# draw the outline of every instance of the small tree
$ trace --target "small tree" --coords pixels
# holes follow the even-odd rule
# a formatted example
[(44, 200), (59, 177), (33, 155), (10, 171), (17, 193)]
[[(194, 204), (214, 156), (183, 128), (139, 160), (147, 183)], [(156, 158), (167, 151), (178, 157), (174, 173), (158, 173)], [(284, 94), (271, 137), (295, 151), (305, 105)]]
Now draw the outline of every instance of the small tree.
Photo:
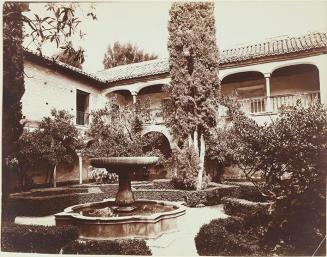
[(188, 146), (193, 147), (195, 151), (199, 156), (199, 165), (197, 181), (197, 189), (201, 189), (204, 172), (204, 165), (206, 149), (205, 141), (207, 140), (209, 134), (209, 130), (217, 125), (218, 95), (219, 88), (218, 69), (219, 61), (215, 33), (214, 4), (209, 2), (201, 3), (203, 2), (190, 3), (184, 2), (182, 3), (173, 3), (170, 12), (170, 18), (168, 27), (169, 35), (168, 46), (171, 81), (167, 89), (171, 97), (170, 105), (167, 109), (166, 122), (179, 145), (182, 146), (184, 141), (188, 141)]
[[(114, 99), (111, 102), (107, 104), (105, 108), (96, 111), (92, 113), (92, 122), (89, 130), (87, 134), (91, 140), (88, 147), (86, 149), (86, 153), (90, 156), (119, 157), (154, 155), (158, 155), (159, 151), (154, 151), (152, 142), (158, 138), (154, 135), (150, 136), (142, 136), (142, 125), (146, 115), (148, 107), (147, 104), (141, 105), (139, 102), (135, 105), (119, 106)], [(146, 148), (148, 151), (144, 152)]]
[(54, 170), (58, 164), (72, 164), (77, 155), (76, 154), (76, 150), (81, 148), (82, 144), (79, 133), (73, 123), (73, 116), (65, 111), (61, 111), (51, 110), (51, 116), (43, 118), (39, 126), (36, 130), (32, 131), (25, 130), (20, 139), (20, 146), (21, 150), (19, 153), (19, 161), (24, 170), (31, 168), (39, 167), (44, 164), (48, 169), (47, 180), (50, 184)]
[(136, 44), (132, 45), (130, 42), (126, 44), (123, 44), (119, 42), (114, 42), (113, 46), (109, 45), (107, 51), (104, 55), (103, 64), (105, 69), (116, 67), (116, 66), (128, 64), (141, 62), (156, 59), (158, 58), (158, 56), (152, 53), (153, 54), (144, 53), (144, 51), (138, 48)]

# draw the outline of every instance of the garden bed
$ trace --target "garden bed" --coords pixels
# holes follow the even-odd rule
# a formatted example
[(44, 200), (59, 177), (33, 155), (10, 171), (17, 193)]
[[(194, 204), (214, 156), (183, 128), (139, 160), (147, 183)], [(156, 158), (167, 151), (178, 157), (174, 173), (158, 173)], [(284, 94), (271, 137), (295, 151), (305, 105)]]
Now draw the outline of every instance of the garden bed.
[(144, 255), (142, 256), (152, 255), (151, 251), (144, 240), (131, 239), (127, 239), (123, 240), (121, 239), (119, 240), (99, 240), (101, 241), (95, 240), (78, 240), (74, 241), (63, 248), (62, 253), (65, 254), (76, 254), (109, 255)]
[(26, 192), (14, 194), (10, 195), (9, 199), (5, 203), (3, 207), (3, 218), (8, 221), (13, 221), (16, 216), (34, 216), (39, 217), (43, 216), (52, 215), (61, 211), (69, 206), (75, 205), (81, 203), (93, 202), (97, 201), (101, 201), (108, 196), (98, 188), (91, 187), (88, 189), (78, 189), (70, 190), (69, 188), (65, 188), (61, 190), (51, 190)]
[[(114, 198), (118, 189), (118, 184), (94, 184), (76, 185), (70, 187), (45, 189), (39, 190), (32, 190), (27, 192), (12, 194), (6, 203), (3, 209), (6, 220), (13, 220), (17, 216), (43, 216), (52, 215), (62, 211), (66, 208), (73, 205), (90, 202), (101, 201), (107, 198)], [(166, 179), (161, 180), (156, 180), (152, 182), (133, 182), (132, 185), (136, 200), (137, 199), (160, 200), (185, 202), (187, 206), (193, 207), (205, 205), (215, 205), (221, 203), (221, 198), (228, 196), (233, 197), (239, 195), (239, 186), (213, 183), (210, 183), (209, 187), (200, 191), (193, 191), (173, 189), (171, 181)]]
[(21, 225), (11, 225), (2, 227), (1, 232), (1, 251), (10, 252), (40, 253), (46, 253), (59, 254), (60, 250), (67, 244), (78, 238), (78, 231), (76, 227), (68, 226), (49, 226)]

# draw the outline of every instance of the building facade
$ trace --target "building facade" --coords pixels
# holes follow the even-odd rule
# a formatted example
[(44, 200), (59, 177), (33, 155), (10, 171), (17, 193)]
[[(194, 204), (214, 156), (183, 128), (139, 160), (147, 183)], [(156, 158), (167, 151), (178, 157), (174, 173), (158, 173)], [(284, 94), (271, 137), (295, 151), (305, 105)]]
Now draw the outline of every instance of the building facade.
[[(143, 133), (159, 132), (166, 138), (168, 146), (173, 148), (172, 137), (164, 123), (162, 107), (168, 96), (163, 89), (170, 81), (168, 59), (161, 59), (126, 65), (100, 71), (95, 74), (89, 74), (78, 69), (26, 50), (25, 66), (25, 93), (22, 99), (23, 114), (28, 127), (35, 127), (42, 117), (49, 116), (52, 108), (65, 109), (75, 116), (75, 125), (83, 131), (87, 130), (90, 123), (90, 113), (96, 109), (104, 107), (107, 101), (116, 98), (119, 105), (123, 105), (147, 99), (150, 101), (150, 114), (143, 129)], [(316, 99), (327, 105), (327, 33), (311, 33), (300, 37), (288, 37), (230, 49), (222, 50), (220, 54), (220, 68), (219, 75), (223, 93), (227, 95), (238, 95), (241, 107), (245, 112), (259, 123), (268, 122), (277, 115), (280, 107), (284, 105), (295, 105), (297, 99), (301, 99), (303, 104), (307, 104)], [(70, 180), (79, 179), (78, 166), (69, 171), (58, 172), (58, 180)], [(82, 176), (87, 177), (87, 163), (85, 163)], [(35, 182), (40, 182), (43, 178), (36, 176)]]

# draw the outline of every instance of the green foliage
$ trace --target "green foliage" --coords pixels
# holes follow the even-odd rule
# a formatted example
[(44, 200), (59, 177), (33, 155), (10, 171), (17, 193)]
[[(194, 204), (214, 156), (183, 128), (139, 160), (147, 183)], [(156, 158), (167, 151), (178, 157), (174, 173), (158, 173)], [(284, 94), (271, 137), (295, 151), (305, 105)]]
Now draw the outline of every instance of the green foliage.
[[(118, 106), (114, 100), (107, 104), (105, 108), (96, 111), (92, 113), (92, 121), (90, 129), (87, 133), (91, 140), (89, 145), (86, 149), (86, 153), (90, 156), (118, 157), (141, 156), (157, 156), (161, 154), (151, 147), (156, 139), (155, 135), (142, 136), (142, 125), (148, 110), (147, 104), (143, 105), (139, 103), (125, 106)], [(148, 151), (144, 152), (146, 148)]]
[(108, 172), (106, 169), (102, 168), (94, 168), (92, 167), (91, 175), (92, 179), (93, 179), (98, 183), (102, 183), (109, 184), (118, 183), (118, 175), (114, 173)]
[(1, 250), (7, 252), (14, 252), (37, 253), (54, 253), (59, 254), (61, 248), (78, 237), (78, 232), (76, 227), (66, 226), (59, 226), (61, 227), (53, 226), (49, 227), (45, 226), (25, 225), (13, 225), (9, 226), (2, 227), (1, 240)]
[(218, 71), (219, 61), (215, 35), (214, 4), (209, 2), (198, 2), (194, 3), (186, 2), (178, 2), (172, 4), (170, 11), (170, 18), (168, 26), (169, 36), (168, 42), (169, 58), (171, 81), (167, 89), (170, 95), (171, 100), (167, 108), (166, 122), (175, 138), (179, 139), (186, 139), (188, 135), (196, 129), (202, 134), (207, 134), (208, 130), (216, 125), (216, 119), (218, 106), (217, 99), (217, 91), (219, 87)]
[(211, 129), (208, 136), (207, 140), (206, 157), (206, 163), (209, 165), (214, 166), (217, 171), (217, 177), (214, 177), (215, 181), (221, 181), (221, 178), (224, 172), (224, 168), (235, 164), (235, 151), (237, 142), (235, 139), (235, 135), (232, 134), (229, 124), (221, 126), (217, 126)]
[(262, 254), (260, 243), (260, 234), (249, 224), (241, 218), (237, 217), (230, 217), (226, 219), (217, 219), (213, 220), (208, 224), (203, 225), (195, 238), (196, 249), (199, 255), (229, 256), (263, 255)]
[(25, 130), (20, 139), (20, 146), (21, 150), (19, 154), (19, 160), (23, 168), (35, 167), (44, 164), (50, 167), (60, 164), (71, 164), (76, 156), (76, 150), (81, 148), (82, 144), (79, 137), (79, 133), (73, 122), (73, 116), (63, 110), (59, 111), (53, 110), (51, 112), (51, 117), (44, 117), (36, 130), (32, 131)]
[(77, 68), (82, 69), (82, 65), (84, 61), (84, 54), (85, 50), (82, 48), (81, 47), (77, 50), (74, 49), (71, 43), (67, 46), (67, 47), (62, 50), (59, 54), (55, 56), (55, 59), (58, 59), (59, 61), (67, 64)]
[(132, 45), (130, 42), (126, 44), (122, 44), (122, 43), (115, 41), (117, 42), (114, 42), (113, 46), (109, 45), (105, 54), (104, 53), (103, 64), (105, 69), (107, 69), (122, 65), (141, 62), (156, 59), (159, 57), (157, 55), (153, 54), (144, 53), (144, 51), (138, 48), (136, 44)]
[(63, 249), (63, 254), (82, 254), (103, 255), (145, 255), (143, 256), (152, 255), (151, 251), (144, 240), (128, 239), (124, 240), (120, 239), (121, 240), (97, 240), (79, 241), (75, 241), (70, 244)]
[(175, 188), (185, 190), (196, 190), (196, 182), (199, 163), (199, 158), (192, 147), (186, 147), (182, 149), (174, 149), (171, 157), (165, 160), (164, 164), (170, 177), (171, 177)]
[[(43, 18), (36, 14), (28, 14), (29, 8), (29, 3), (7, 2), (3, 4), (3, 51), (4, 55), (3, 72), (3, 128), (2, 132), (3, 166), (3, 176), (2, 181), (8, 181), (8, 176), (19, 169), (17, 160), (18, 148), (18, 140), (23, 131), (23, 127), (20, 122), (22, 118), (21, 107), (21, 98), (24, 93), (23, 54), (22, 44), (24, 39), (31, 38), (30, 42), (27, 47), (33, 42), (37, 49), (42, 55), (41, 48), (45, 42), (56, 43), (56, 47), (60, 47), (66, 50), (72, 51), (68, 44), (72, 35), (78, 31), (82, 38), (84, 34), (77, 28), (81, 21), (76, 16), (75, 10), (81, 7), (75, 3), (65, 3), (57, 4), (51, 3), (45, 4), (48, 13)], [(92, 5), (86, 16), (96, 19)], [(83, 51), (80, 49), (76, 51), (76, 55), (83, 63)], [(3, 193), (7, 193), (10, 183), (3, 183)], [(23, 29), (24, 24), (24, 34)]]
[(326, 218), (325, 214), (326, 202), (326, 185), (327, 121), (326, 109), (318, 102), (313, 103), (307, 108), (303, 107), (299, 101), (296, 106), (283, 108), (278, 118), (271, 123), (260, 126), (243, 115), (234, 118), (234, 128), (233, 132), (239, 142), (236, 151), (236, 160), (249, 179), (256, 172), (261, 174), (265, 182), (263, 186), (257, 185), (260, 190), (275, 201), (271, 215), (271, 219), (265, 235), (265, 239), (271, 250), (279, 254), (312, 255), (326, 233)]
[[(20, 121), (22, 118), (22, 109), (20, 100), (25, 91), (24, 87), (23, 66), (23, 50), (21, 45), (23, 39), (22, 22), (19, 18), (24, 4), (11, 2), (7, 2), (3, 4), (3, 85), (3, 89), (2, 130), (2, 158), (3, 156), (2, 167), (3, 175), (5, 176), (17, 169), (17, 165), (18, 139), (23, 131), (23, 127)], [(2, 181), (7, 181), (6, 183), (3, 183), (3, 192), (6, 193), (8, 186), (8, 177), (3, 177)]]
[(97, 18), (95, 14), (95, 8), (93, 4), (89, 4), (88, 8), (78, 3), (44, 3), (44, 16), (35, 13), (27, 13), (19, 18), (24, 22), (26, 33), (25, 37), (27, 42), (29, 41), (27, 48), (32, 44), (42, 54), (42, 47), (45, 43), (54, 44), (56, 48), (64, 49), (64, 52), (72, 53), (73, 52), (79, 63), (84, 63), (84, 51), (81, 47), (77, 50), (72, 49), (71, 40), (74, 35), (78, 35), (81, 40), (85, 34), (79, 29), (79, 25), (82, 21), (80, 17), (82, 15), (86, 12), (86, 18), (90, 18), (95, 21)]

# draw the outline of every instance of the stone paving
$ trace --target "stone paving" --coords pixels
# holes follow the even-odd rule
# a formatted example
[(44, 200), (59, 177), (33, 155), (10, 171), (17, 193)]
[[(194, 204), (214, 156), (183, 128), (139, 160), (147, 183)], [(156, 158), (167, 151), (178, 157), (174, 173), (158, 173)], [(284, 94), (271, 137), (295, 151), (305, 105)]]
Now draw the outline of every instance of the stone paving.
[(154, 256), (198, 256), (196, 249), (194, 239), (199, 230), (202, 225), (209, 223), (213, 219), (222, 218), (226, 218), (229, 216), (224, 213), (223, 205), (216, 205), (214, 206), (209, 206), (198, 208), (187, 208), (185, 215), (179, 218), (178, 223), (179, 232), (164, 235), (156, 239), (152, 239), (147, 241), (147, 243), (151, 250)]
[[(156, 239), (147, 240), (147, 244), (150, 248), (154, 256), (197, 256), (197, 253), (194, 239), (201, 226), (208, 223), (213, 219), (222, 218), (226, 218), (229, 216), (224, 213), (223, 205), (217, 205), (213, 206), (208, 206), (197, 208), (186, 208), (186, 214), (178, 218), (178, 225), (179, 231), (177, 232), (166, 234)], [(53, 215), (49, 216), (41, 217), (16, 217), (15, 223), (22, 224), (29, 224), (51, 226), (55, 225), (55, 220)]]

